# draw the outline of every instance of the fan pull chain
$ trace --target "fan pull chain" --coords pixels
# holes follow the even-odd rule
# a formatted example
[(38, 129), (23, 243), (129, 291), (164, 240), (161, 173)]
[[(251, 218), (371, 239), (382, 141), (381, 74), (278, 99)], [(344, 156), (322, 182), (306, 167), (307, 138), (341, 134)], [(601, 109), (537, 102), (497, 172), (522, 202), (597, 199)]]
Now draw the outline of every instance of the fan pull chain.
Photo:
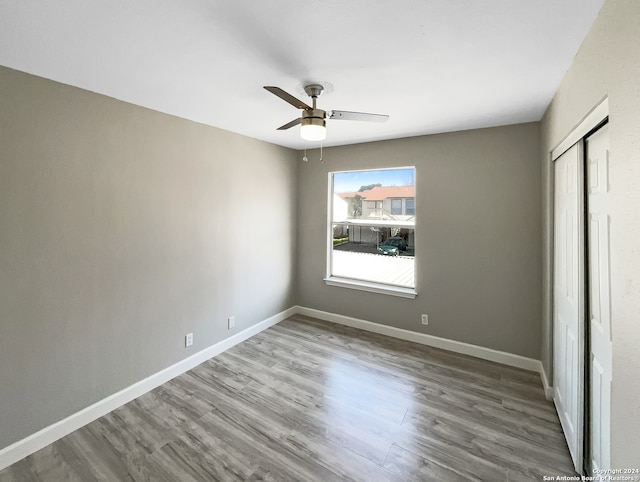
[[(320, 162), (322, 163), (324, 162), (323, 157), (323, 145), (321, 141), (320, 146)], [(304, 162), (308, 162), (307, 152), (307, 148), (305, 144), (303, 159), (302, 157), (302, 159)]]

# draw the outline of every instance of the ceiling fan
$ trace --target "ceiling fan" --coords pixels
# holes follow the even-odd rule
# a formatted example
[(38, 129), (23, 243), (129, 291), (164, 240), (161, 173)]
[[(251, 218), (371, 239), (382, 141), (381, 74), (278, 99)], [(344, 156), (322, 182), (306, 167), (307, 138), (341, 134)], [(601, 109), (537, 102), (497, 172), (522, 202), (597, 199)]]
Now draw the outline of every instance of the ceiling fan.
[[(303, 139), (313, 141), (318, 141), (326, 138), (326, 124), (327, 112), (317, 108), (316, 103), (318, 97), (324, 89), (323, 85), (317, 84), (311, 84), (304, 87), (305, 92), (312, 98), (312, 107), (278, 87), (272, 86), (264, 86), (265, 89), (284, 100), (295, 107), (302, 110), (302, 117), (296, 119), (278, 128), (277, 130), (285, 130), (295, 126), (301, 124), (300, 134)], [(387, 115), (333, 110), (329, 112), (328, 119), (378, 122), (384, 122), (390, 117)]]

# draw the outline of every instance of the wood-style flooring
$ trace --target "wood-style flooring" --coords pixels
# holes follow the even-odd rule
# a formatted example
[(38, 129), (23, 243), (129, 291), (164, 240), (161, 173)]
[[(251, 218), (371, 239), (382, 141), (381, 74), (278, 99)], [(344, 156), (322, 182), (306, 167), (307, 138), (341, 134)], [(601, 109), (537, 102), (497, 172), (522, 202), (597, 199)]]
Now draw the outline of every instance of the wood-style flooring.
[(0, 472), (0, 482), (51, 481), (316, 481), (541, 481), (544, 475), (575, 475), (554, 406), (545, 399), (539, 374), (297, 315), (257, 335), (69, 435)]

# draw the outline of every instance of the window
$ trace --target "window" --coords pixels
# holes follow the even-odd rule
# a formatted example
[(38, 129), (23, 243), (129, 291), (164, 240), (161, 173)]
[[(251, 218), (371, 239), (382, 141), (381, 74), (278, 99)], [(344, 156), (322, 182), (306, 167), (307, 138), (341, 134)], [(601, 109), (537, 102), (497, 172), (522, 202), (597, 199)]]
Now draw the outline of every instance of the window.
[(405, 214), (413, 216), (415, 215), (415, 198), (407, 198), (405, 201)]
[(329, 173), (329, 214), (328, 238), (327, 284), (415, 298), (415, 167), (361, 171), (342, 171)]

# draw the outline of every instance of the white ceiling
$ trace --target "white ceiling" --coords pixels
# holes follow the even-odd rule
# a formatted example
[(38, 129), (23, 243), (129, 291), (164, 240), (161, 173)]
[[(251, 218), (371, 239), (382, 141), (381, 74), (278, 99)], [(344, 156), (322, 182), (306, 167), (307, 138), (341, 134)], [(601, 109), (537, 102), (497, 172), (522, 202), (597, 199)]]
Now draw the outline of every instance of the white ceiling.
[(317, 104), (322, 108), (389, 114), (391, 119), (384, 124), (329, 120), (326, 146), (345, 144), (539, 120), (595, 18), (604, 0), (139, 0), (0, 0), (0, 61), (2, 65), (114, 97), (118, 99), (288, 147), (303, 148), (298, 126), (283, 132), (275, 128), (299, 116), (298, 110), (261, 88), (273, 84), (310, 103), (301, 86), (316, 79), (333, 85), (333, 92), (321, 95)]

